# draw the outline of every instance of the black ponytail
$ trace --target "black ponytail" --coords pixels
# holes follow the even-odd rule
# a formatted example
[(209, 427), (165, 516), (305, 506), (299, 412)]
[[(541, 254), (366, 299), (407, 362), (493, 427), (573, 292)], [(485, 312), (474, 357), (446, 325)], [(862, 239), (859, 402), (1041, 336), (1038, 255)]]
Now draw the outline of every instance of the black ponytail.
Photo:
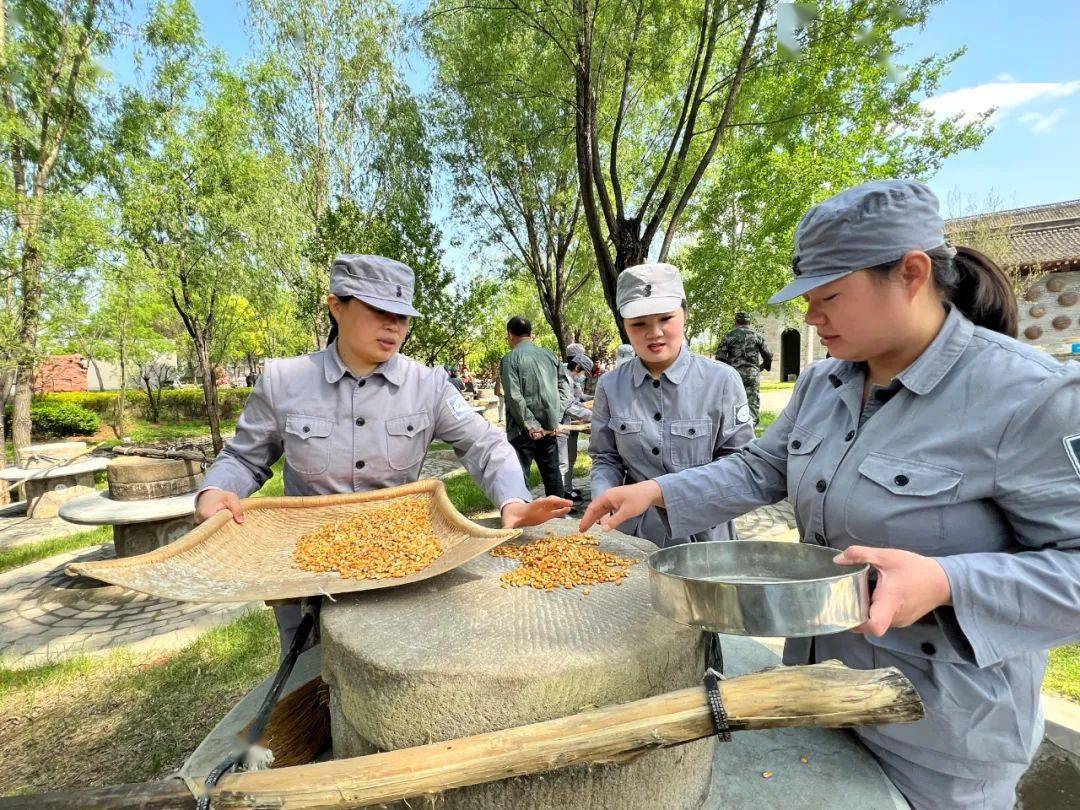
[[(339, 332), (338, 323), (328, 306), (327, 314), (329, 319), (330, 325), (328, 332), (326, 344), (328, 346), (338, 338)], [(338, 300), (345, 306), (353, 299), (353, 296), (343, 295), (337, 295)]]
[(338, 331), (339, 331), (337, 322), (332, 313), (328, 310), (328, 316), (330, 324), (327, 337), (326, 344), (328, 346), (336, 340), (338, 336)]
[(950, 257), (948, 249), (938, 248), (927, 252), (931, 259), (935, 283), (951, 305), (955, 306), (970, 320), (977, 325), (1014, 338), (1018, 336), (1019, 318), (1017, 301), (1009, 279), (999, 265), (979, 251), (968, 247), (957, 247), (955, 257)]

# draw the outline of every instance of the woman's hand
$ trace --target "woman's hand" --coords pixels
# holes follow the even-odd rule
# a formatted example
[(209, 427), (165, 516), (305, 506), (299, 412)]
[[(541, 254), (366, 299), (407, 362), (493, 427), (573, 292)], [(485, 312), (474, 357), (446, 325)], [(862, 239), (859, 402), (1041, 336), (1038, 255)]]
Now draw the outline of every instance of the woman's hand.
[(504, 528), (515, 528), (539, 525), (552, 519), (566, 516), (570, 511), (573, 505), (572, 501), (554, 496), (547, 496), (528, 503), (518, 501), (505, 504), (502, 509), (502, 523)]
[(664, 505), (663, 494), (659, 485), (653, 479), (640, 483), (612, 488), (593, 501), (585, 512), (578, 529), (583, 532), (598, 522), (605, 531), (614, 529), (625, 521), (642, 514), (651, 507)]
[(204, 492), (198, 497), (196, 505), (195, 523), (200, 524), (219, 511), (228, 510), (232, 513), (235, 523), (244, 523), (244, 510), (239, 498), (235, 493), (217, 489), (211, 489)]
[(872, 595), (868, 620), (853, 630), (875, 636), (882, 636), (890, 627), (907, 627), (940, 606), (952, 604), (951, 587), (946, 573), (936, 559), (904, 550), (851, 546), (833, 559), (840, 564), (871, 564), (877, 571), (877, 582)]

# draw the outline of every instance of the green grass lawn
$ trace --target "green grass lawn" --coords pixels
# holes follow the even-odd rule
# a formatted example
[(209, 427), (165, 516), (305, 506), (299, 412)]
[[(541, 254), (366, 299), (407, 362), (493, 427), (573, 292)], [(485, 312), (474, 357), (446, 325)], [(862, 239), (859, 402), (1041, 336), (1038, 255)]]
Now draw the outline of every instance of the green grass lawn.
[(181, 651), (155, 656), (118, 652), (102, 658), (83, 657), (26, 670), (0, 669), (0, 794), (24, 793), (66, 788), (146, 781), (172, 772), (244, 694), (276, 668), (278, 651), (277, 632), (271, 611), (262, 610), (210, 631)]
[(1047, 690), (1080, 704), (1080, 643), (1073, 643), (1050, 651), (1049, 664), (1044, 685)]
[(795, 387), (795, 382), (759, 382), (759, 391), (774, 391), (791, 390)]
[[(129, 427), (128, 436), (133, 444), (168, 442), (178, 442), (187, 439), (206, 437), (210, 436), (210, 429), (206, 419), (192, 420), (170, 424), (156, 424), (139, 419), (133, 422)], [(236, 420), (222, 419), (220, 425), (222, 435), (235, 433)], [(113, 438), (103, 442), (102, 447), (111, 447), (121, 443)]]
[(24, 565), (58, 554), (112, 541), (112, 526), (100, 526), (92, 530), (0, 550), (0, 572)]
[(768, 427), (772, 425), (778, 417), (780, 413), (773, 411), (759, 411), (759, 422), (755, 430), (757, 436), (760, 437)]

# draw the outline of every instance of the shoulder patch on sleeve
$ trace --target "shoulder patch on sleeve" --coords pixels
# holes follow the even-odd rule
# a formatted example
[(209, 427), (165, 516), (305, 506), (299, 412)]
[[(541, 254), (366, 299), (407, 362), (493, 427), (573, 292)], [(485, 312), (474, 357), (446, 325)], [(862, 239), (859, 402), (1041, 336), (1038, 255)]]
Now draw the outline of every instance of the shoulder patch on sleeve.
[(1063, 445), (1075, 471), (1080, 477), (1080, 434), (1069, 436), (1063, 438)]
[(749, 403), (745, 402), (741, 404), (736, 404), (734, 407), (734, 421), (738, 424), (744, 424), (750, 421), (751, 417)]
[(448, 400), (448, 405), (450, 409), (459, 420), (470, 416), (473, 412), (471, 408), (460, 394), (456, 394)]

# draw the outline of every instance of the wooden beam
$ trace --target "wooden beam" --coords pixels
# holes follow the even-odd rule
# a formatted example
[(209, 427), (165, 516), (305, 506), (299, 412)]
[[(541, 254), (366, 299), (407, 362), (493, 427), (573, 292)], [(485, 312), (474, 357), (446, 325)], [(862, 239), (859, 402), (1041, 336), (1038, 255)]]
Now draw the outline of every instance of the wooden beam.
[[(228, 774), (210, 792), (214, 809), (273, 807), (282, 810), (365, 807), (439, 793), (443, 790), (507, 778), (545, 772), (577, 764), (622, 761), (630, 754), (691, 742), (715, 733), (704, 689), (696, 687), (526, 726), (362, 757), (264, 771)], [(733, 731), (794, 727), (849, 727), (858, 725), (916, 721), (923, 716), (923, 705), (910, 681), (898, 669), (852, 670), (834, 661), (810, 666), (784, 667), (725, 680), (720, 689)], [(193, 808), (194, 802), (178, 779), (148, 784), (0, 799), (0, 810), (46, 810), (75, 807), (117, 810), (132, 808)]]

